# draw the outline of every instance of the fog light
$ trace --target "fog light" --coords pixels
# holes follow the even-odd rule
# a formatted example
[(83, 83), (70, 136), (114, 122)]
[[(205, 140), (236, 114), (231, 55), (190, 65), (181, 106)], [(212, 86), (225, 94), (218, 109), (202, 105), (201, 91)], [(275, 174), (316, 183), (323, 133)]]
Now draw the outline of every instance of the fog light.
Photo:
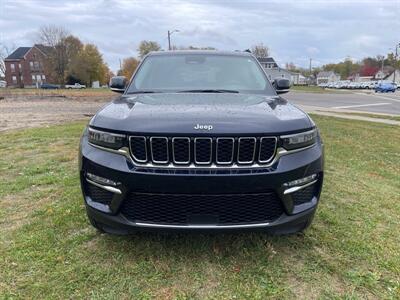
[(117, 186), (118, 183), (109, 179), (95, 175), (91, 173), (87, 173), (86, 176), (89, 179), (99, 184), (110, 186)]
[(302, 185), (306, 184), (313, 181), (317, 178), (317, 174), (312, 174), (312, 175), (299, 179), (288, 182), (283, 184), (284, 187), (290, 187)]

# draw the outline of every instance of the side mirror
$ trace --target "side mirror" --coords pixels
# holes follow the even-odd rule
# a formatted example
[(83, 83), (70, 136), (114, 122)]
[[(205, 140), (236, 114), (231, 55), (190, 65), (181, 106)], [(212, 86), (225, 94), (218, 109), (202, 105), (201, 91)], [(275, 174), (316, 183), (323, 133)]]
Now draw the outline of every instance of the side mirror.
[(279, 94), (286, 93), (289, 91), (290, 87), (290, 82), (288, 79), (278, 78), (280, 79), (275, 79), (272, 84), (274, 87), (278, 95)]
[(110, 89), (115, 92), (122, 93), (124, 93), (126, 87), (128, 82), (126, 77), (124, 76), (115, 76), (110, 79)]

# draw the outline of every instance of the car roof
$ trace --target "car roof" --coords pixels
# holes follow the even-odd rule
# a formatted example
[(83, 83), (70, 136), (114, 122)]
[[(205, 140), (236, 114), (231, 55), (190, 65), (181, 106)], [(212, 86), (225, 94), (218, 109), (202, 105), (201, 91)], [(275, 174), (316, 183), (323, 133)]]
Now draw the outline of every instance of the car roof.
[(170, 51), (154, 51), (149, 53), (148, 56), (165, 56), (186, 55), (211, 55), (230, 56), (239, 56), (248, 57), (253, 56), (252, 54), (246, 51), (230, 51), (208, 50), (172, 50)]

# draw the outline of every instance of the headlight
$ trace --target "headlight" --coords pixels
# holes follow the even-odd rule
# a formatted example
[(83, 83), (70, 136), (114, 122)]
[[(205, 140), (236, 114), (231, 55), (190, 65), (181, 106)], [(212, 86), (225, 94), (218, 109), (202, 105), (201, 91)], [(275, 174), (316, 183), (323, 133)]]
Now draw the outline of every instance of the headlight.
[(88, 139), (90, 143), (104, 147), (114, 149), (119, 149), (124, 146), (124, 142), (126, 138), (126, 136), (124, 135), (111, 133), (97, 130), (90, 128), (88, 130)]
[(282, 142), (282, 146), (287, 150), (289, 150), (306, 147), (311, 145), (315, 143), (318, 133), (317, 129), (314, 129), (309, 131), (291, 135), (281, 136), (280, 138)]

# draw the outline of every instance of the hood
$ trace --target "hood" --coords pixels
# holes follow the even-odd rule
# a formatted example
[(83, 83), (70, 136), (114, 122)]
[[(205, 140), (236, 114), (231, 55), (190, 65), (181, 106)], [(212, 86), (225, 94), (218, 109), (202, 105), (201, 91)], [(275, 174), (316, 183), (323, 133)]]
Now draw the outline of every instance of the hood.
[[(281, 97), (260, 95), (217, 93), (161, 93), (157, 94), (124, 95), (107, 105), (97, 113), (90, 123), (94, 127), (124, 132), (138, 133), (169, 134), (203, 134), (207, 135), (222, 134), (226, 135), (233, 134), (270, 134), (291, 132), (311, 128), (313, 125), (307, 115), (302, 111), (289, 103)], [(194, 129), (198, 126), (202, 129)]]

